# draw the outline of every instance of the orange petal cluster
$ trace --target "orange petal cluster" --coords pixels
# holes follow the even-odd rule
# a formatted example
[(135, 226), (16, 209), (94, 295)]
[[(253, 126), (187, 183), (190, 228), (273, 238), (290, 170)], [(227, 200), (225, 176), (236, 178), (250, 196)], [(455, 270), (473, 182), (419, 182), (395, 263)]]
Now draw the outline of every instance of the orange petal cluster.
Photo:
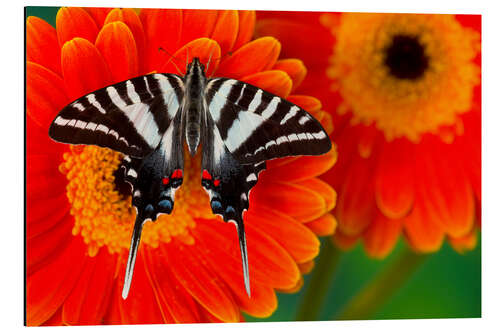
[[(308, 75), (297, 91), (322, 99), (324, 108), (333, 116), (335, 131), (332, 136), (338, 147), (339, 162), (320, 178), (338, 190), (338, 202), (334, 212), (338, 220), (338, 229), (333, 237), (336, 244), (343, 249), (349, 249), (361, 239), (368, 254), (373, 257), (384, 259), (391, 251), (402, 234), (411, 247), (417, 252), (431, 252), (439, 250), (445, 239), (459, 252), (473, 249), (477, 242), (477, 230), (480, 224), (481, 198), (481, 84), (474, 86), (471, 92), (463, 92), (472, 96), (469, 109), (457, 116), (457, 126), (441, 126), (437, 131), (423, 134), (420, 140), (410, 140), (405, 137), (389, 140), (372, 124), (362, 124), (353, 121), (353, 115), (339, 92), (342, 83), (338, 80), (328, 80), (327, 71), (336, 45), (342, 14), (319, 13), (258, 12), (257, 36), (271, 35), (283, 42), (283, 56), (301, 58), (308, 69)], [(455, 33), (461, 29), (467, 33), (481, 34), (481, 17), (476, 15), (457, 15), (452, 18), (459, 23), (460, 29), (447, 30)], [(475, 54), (471, 67), (480, 67), (481, 53), (472, 49)], [(372, 50), (368, 44), (365, 49)]]

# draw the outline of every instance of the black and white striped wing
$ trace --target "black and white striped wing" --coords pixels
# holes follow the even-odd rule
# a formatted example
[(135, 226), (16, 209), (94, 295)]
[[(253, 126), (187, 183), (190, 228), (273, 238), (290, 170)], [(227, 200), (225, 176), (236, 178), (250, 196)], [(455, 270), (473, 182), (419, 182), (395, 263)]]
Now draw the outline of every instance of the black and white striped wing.
[(49, 135), (54, 140), (65, 143), (95, 145), (112, 149), (134, 157), (144, 157), (155, 149), (178, 111), (182, 100), (184, 88), (182, 79), (178, 75), (168, 74), (150, 74), (114, 84), (91, 93), (76, 100), (68, 105), (59, 113), (50, 126)]
[(243, 164), (252, 164), (274, 158), (297, 155), (318, 155), (328, 152), (331, 148), (331, 143), (327, 134), (318, 121), (303, 109), (281, 98), (254, 86), (234, 79), (216, 78), (209, 81), (206, 90), (206, 100), (210, 114), (220, 133), (223, 142), (233, 157)]
[(250, 190), (256, 185), (259, 173), (267, 167), (265, 161), (259, 162), (255, 164), (242, 164), (235, 159), (229, 151), (222, 139), (218, 129), (213, 120), (210, 114), (205, 113), (206, 119), (203, 129), (202, 136), (203, 143), (202, 162), (202, 185), (208, 194), (212, 210), (214, 214), (222, 216), (224, 221), (234, 223), (237, 229), (238, 237), (240, 246), (245, 288), (250, 297), (250, 284), (245, 233), (243, 219), (243, 214), (249, 207), (248, 201)]

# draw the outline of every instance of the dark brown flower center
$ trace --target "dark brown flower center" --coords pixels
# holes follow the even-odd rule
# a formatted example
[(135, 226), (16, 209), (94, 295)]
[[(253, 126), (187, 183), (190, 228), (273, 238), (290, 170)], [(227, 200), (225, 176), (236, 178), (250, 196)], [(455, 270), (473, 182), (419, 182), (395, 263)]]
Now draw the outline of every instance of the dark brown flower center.
[(429, 59), (422, 44), (416, 36), (404, 35), (395, 35), (390, 45), (386, 48), (385, 65), (390, 69), (390, 74), (397, 78), (414, 80), (422, 77), (429, 66)]

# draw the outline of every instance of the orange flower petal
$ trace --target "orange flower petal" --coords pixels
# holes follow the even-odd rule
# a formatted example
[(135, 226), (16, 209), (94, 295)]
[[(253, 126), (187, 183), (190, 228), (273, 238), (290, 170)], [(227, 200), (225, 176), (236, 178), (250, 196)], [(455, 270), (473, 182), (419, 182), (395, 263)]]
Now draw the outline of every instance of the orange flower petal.
[[(173, 62), (175, 59), (184, 61), (185, 58), (187, 63), (191, 62), (193, 58), (198, 57), (201, 63), (206, 64), (210, 61), (209, 67), (206, 71), (206, 76), (208, 77), (212, 76), (218, 65), (220, 57), (220, 48), (216, 41), (208, 38), (200, 38), (190, 42), (182, 47), (175, 53), (173, 58), (168, 61), (162, 66), (160, 68), (160, 72), (172, 73), (176, 73), (178, 72)], [(177, 61), (177, 65), (181, 71), (186, 69), (181, 66)]]
[(311, 179), (306, 179), (296, 183), (298, 185), (303, 186), (313, 191), (314, 191), (322, 196), (326, 203), (326, 210), (328, 211), (332, 210), (335, 206), (337, 195), (333, 188), (325, 182), (317, 178), (309, 178)]
[(105, 249), (101, 249), (95, 258), (90, 259), (84, 269), (77, 284), (64, 303), (62, 311), (62, 319), (65, 325), (93, 325), (100, 323), (105, 314), (110, 298), (114, 281), (114, 274), (116, 266), (117, 255), (111, 255)]
[(448, 237), (448, 240), (453, 249), (459, 253), (464, 253), (472, 250), (476, 247), (477, 243), (477, 231), (474, 229), (469, 233), (464, 236), (456, 238), (450, 237)]
[(69, 245), (65, 250), (61, 251), (57, 257), (47, 262), (43, 270), (38, 270), (27, 279), (26, 286), (26, 321), (28, 326), (36, 326), (41, 324), (52, 316), (59, 308), (74, 287), (87, 260), (85, 256), (86, 250), (86, 246), (80, 237), (71, 237), (71, 241)]
[(354, 247), (357, 243), (358, 239), (358, 236), (350, 236), (345, 234), (339, 229), (337, 229), (333, 235), (332, 240), (336, 246), (340, 249), (344, 251), (348, 251), (354, 248)]
[(426, 199), (420, 199), (418, 192), (417, 194), (416, 200), (410, 215), (404, 218), (403, 224), (406, 237), (409, 243), (416, 251), (423, 252), (435, 252), (441, 247), (444, 237), (444, 232), (441, 226), (435, 222), (435, 220), (430, 218), (428, 212), (423, 203)]
[(125, 23), (120, 21), (116, 21), (104, 25), (97, 37), (95, 45), (100, 52), (107, 63), (111, 73), (114, 82), (119, 82), (129, 78), (138, 76), (138, 55), (134, 37), (132, 33)]
[(166, 321), (161, 312), (151, 284), (146, 272), (144, 258), (144, 251), (139, 249), (136, 259), (132, 284), (130, 292), (127, 299), (123, 300), (121, 294), (123, 286), (126, 257), (126, 253), (121, 253), (120, 264), (117, 272), (119, 272), (118, 279), (118, 283), (115, 283), (116, 287), (112, 295), (111, 304), (115, 303), (119, 303), (120, 324), (158, 324)]
[(252, 210), (248, 211), (245, 215), (246, 220), (250, 222), (261, 231), (266, 233), (279, 243), (292, 257), (298, 263), (311, 260), (318, 255), (320, 243), (316, 236), (307, 227), (284, 214), (280, 214), (279, 212), (266, 209), (259, 209), (258, 213)]
[[(295, 262), (291, 257), (275, 240), (251, 226), (251, 223), (247, 223), (246, 227), (249, 267), (250, 267), (251, 291), (253, 284), (259, 284), (276, 288), (289, 288), (295, 285), (300, 274)], [(224, 264), (236, 274), (241, 274), (241, 256), (236, 231), (234, 226), (228, 223), (223, 223), (212, 220), (200, 220), (197, 225), (194, 231), (201, 234), (204, 240), (211, 240), (205, 243), (206, 247), (216, 254)], [(242, 278), (237, 286), (244, 289)]]
[(98, 28), (101, 28), (105, 23), (106, 18), (108, 14), (112, 9), (113, 8), (105, 8), (87, 7), (82, 8), (93, 18)]
[(386, 143), (386, 142), (381, 131), (376, 128), (375, 125), (367, 126), (361, 125), (362, 129), (358, 138), (358, 154), (364, 158), (369, 158), (371, 155), (374, 148), (377, 147), (377, 143), (381, 142)]
[(336, 213), (339, 224), (339, 228), (344, 234), (352, 236), (359, 235), (371, 222), (375, 207), (373, 189), (373, 166), (368, 161), (358, 156), (353, 160), (351, 170), (348, 172), (339, 196), (337, 204)]
[(300, 276), (300, 278), (294, 286), (290, 288), (286, 289), (278, 289), (279, 292), (284, 293), (290, 293), (288, 294), (296, 293), (302, 288), (304, 284), (304, 280), (302, 276)]
[(62, 308), (59, 308), (49, 319), (42, 324), (42, 326), (63, 326), (62, 317)]
[(398, 219), (408, 214), (414, 200), (414, 173), (413, 169), (415, 164), (414, 145), (405, 139), (397, 139), (393, 141), (385, 143), (379, 156), (377, 169), (375, 176), (375, 197), (377, 205), (383, 214), (391, 219)]
[(253, 36), (256, 18), (255, 11), (241, 10), (238, 11), (239, 21), (239, 26), (238, 24), (239, 29), (237, 37), (232, 49), (230, 50), (236, 50), (251, 40), (252, 36)]
[(319, 156), (302, 156), (293, 160), (286, 164), (278, 163), (278, 160), (272, 160), (268, 162), (268, 169), (261, 174), (260, 181), (270, 181), (278, 179), (281, 182), (295, 182), (318, 176), (331, 168), (335, 163), (337, 159), (336, 151), (333, 149), (329, 152)]
[(291, 91), (292, 87), (292, 81), (286, 72), (278, 70), (271, 70), (267, 71), (264, 71), (246, 76), (242, 77), (240, 80), (256, 86), (266, 91), (284, 98), (288, 96)]
[(115, 280), (114, 272), (115, 274), (117, 256), (109, 254), (105, 249), (101, 249), (98, 254), (93, 260), (95, 264), (89, 279), (87, 280), (82, 276), (78, 284), (78, 288), (75, 288), (64, 303), (63, 310), (63, 319), (66, 324), (70, 323), (82, 325), (95, 325), (95, 323), (100, 323), (108, 310)]
[(119, 290), (117, 283), (113, 283), (111, 287), (110, 286), (111, 291), (111, 295), (108, 304), (108, 309), (102, 321), (104, 323), (111, 325), (119, 325), (123, 324), (121, 319), (120, 308), (120, 304), (117, 300), (121, 299), (121, 290)]
[(216, 317), (226, 322), (235, 322), (239, 320), (239, 315), (237, 307), (231, 293), (215, 272), (205, 264), (205, 258), (201, 257), (199, 252), (194, 245), (185, 245), (177, 241), (173, 241), (160, 248), (161, 252), (165, 257), (167, 262), (175, 262), (176, 264), (170, 266), (178, 282), (190, 293), (192, 297), (211, 313)]
[(69, 213), (53, 227), (45, 233), (32, 238), (27, 242), (26, 251), (26, 263), (27, 275), (29, 276), (35, 273), (39, 270), (45, 268), (46, 264), (58, 256), (64, 251), (69, 244), (72, 237), (71, 231), (73, 226)]
[(39, 152), (43, 152), (44, 154), (52, 156), (56, 158), (60, 158), (63, 156), (59, 155), (68, 150), (67, 145), (59, 143), (54, 142), (47, 134), (48, 130), (46, 130), (40, 126), (30, 117), (26, 117), (26, 151), (28, 155)]
[(306, 111), (310, 113), (312, 112), (319, 111), (320, 110), (322, 106), (320, 100), (314, 97), (305, 95), (290, 95), (287, 99), (291, 102), (306, 110)]
[[(136, 12), (132, 9), (128, 8), (116, 8), (111, 10), (105, 19), (104, 25), (111, 22), (120, 21), (125, 23), (131, 31), (134, 38), (138, 56), (138, 59), (144, 60), (146, 50), (144, 29), (140, 19)], [(144, 61), (139, 62), (139, 74), (146, 74)]]
[(303, 186), (294, 184), (276, 183), (266, 183), (266, 186), (256, 186), (252, 191), (250, 196), (251, 202), (255, 207), (263, 206), (270, 209), (278, 209), (283, 213), (292, 216), (301, 222), (310, 221), (323, 215), (326, 211), (327, 206), (325, 201), (321, 195)]
[[(143, 25), (147, 49), (146, 48), (145, 72), (150, 72), (158, 69), (163, 64), (170, 59), (172, 54), (177, 50), (180, 44), (181, 30), (179, 28), (182, 24), (182, 11), (177, 9), (142, 9), (139, 16)], [(166, 52), (160, 50), (163, 48)]]
[(36, 63), (43, 66), (60, 75), (61, 73), (60, 53), (56, 30), (51, 25), (39, 18), (34, 16), (29, 16), (26, 21), (26, 59), (27, 61)]
[(286, 72), (292, 80), (293, 83), (292, 90), (293, 91), (301, 84), (305, 77), (307, 72), (306, 68), (301, 60), (297, 59), (283, 59), (277, 61), (273, 67), (274, 70), (280, 70)]
[(61, 77), (48, 69), (38, 64), (28, 61), (26, 65), (26, 100), (27, 114), (46, 134), (50, 125), (57, 113), (70, 101), (65, 92), (65, 84)]
[(386, 257), (392, 250), (398, 241), (402, 228), (402, 220), (398, 219), (391, 219), (379, 213), (369, 226), (365, 231), (363, 236), (365, 249), (368, 255), (372, 257), (381, 259)]
[(196, 232), (195, 237), (197, 237), (196, 241), (203, 253), (206, 259), (210, 263), (232, 291), (238, 306), (245, 312), (255, 317), (266, 317), (272, 314), (275, 310), (277, 306), (277, 299), (274, 290), (267, 285), (263, 285), (252, 279), (251, 284), (251, 298), (249, 298), (243, 285), (243, 275), (239, 264), (230, 265), (226, 260), (227, 254), (220, 254), (216, 251), (211, 250), (219, 245), (213, 243), (213, 239), (206, 239)]
[(239, 22), (238, 11), (234, 10), (224, 10), (219, 12), (219, 15), (212, 34), (211, 35), (211, 39), (214, 39), (220, 45), (221, 51), (221, 55), (224, 56), (233, 48), (235, 42), (238, 35)]
[(302, 274), (308, 274), (311, 272), (315, 265), (315, 263), (313, 260), (302, 263), (299, 263), (298, 266), (301, 273)]
[(186, 9), (182, 11), (182, 22), (184, 29), (182, 29), (182, 32), (180, 45), (184, 45), (196, 39), (203, 37), (209, 37), (214, 30), (215, 24), (218, 18), (218, 11), (214, 10), (204, 10), (190, 9)]
[[(158, 255), (159, 249), (155, 249), (148, 246), (145, 248), (146, 272), (148, 275), (161, 310), (165, 317), (170, 315), (174, 322), (183, 323), (195, 323), (200, 321), (200, 317), (196, 303), (188, 292), (183, 288), (176, 287), (178, 282), (169, 268), (171, 264), (165, 260), (164, 256)], [(168, 315), (164, 314), (168, 311)]]
[(264, 37), (252, 41), (246, 44), (233, 53), (230, 57), (224, 59), (221, 63), (217, 71), (217, 75), (236, 78), (238, 79), (248, 75), (252, 74), (271, 68), (275, 63), (279, 55), (281, 47), (280, 43), (275, 39), (271, 37)]
[(464, 157), (454, 154), (447, 144), (440, 142), (428, 146), (429, 149), (420, 153), (422, 154), (426, 153), (431, 155), (426, 160), (426, 166), (420, 166), (425, 184), (426, 198), (430, 203), (429, 208), (436, 214), (436, 218), (441, 222), (444, 229), (451, 237), (460, 237), (469, 233), (473, 226), (475, 217), (475, 208), (473, 191), (462, 168), (458, 165), (451, 167), (448, 161), (452, 161), (459, 160)]
[(334, 234), (337, 227), (337, 222), (335, 218), (332, 214), (328, 213), (312, 221), (303, 224), (308, 228), (315, 234), (319, 236), (328, 236)]
[(66, 193), (60, 195), (42, 200), (35, 198), (31, 199), (27, 198), (26, 203), (27, 208), (26, 238), (29, 240), (35, 237), (43, 234), (48, 231), (56, 225), (63, 222), (63, 219), (67, 218), (71, 218), (69, 214), (70, 208), (69, 204), (67, 200)]
[(93, 44), (98, 33), (98, 29), (96, 24), (92, 17), (84, 9), (77, 7), (62, 7), (58, 12), (56, 18), (57, 37), (59, 41), (59, 45), (62, 46), (68, 41), (74, 38), (79, 37), (87, 40)]
[[(112, 83), (110, 71), (104, 59), (96, 47), (86, 39), (76, 38), (65, 43), (62, 49), (62, 70), (70, 98), (75, 99)], [(85, 68), (84, 72), (81, 68)]]

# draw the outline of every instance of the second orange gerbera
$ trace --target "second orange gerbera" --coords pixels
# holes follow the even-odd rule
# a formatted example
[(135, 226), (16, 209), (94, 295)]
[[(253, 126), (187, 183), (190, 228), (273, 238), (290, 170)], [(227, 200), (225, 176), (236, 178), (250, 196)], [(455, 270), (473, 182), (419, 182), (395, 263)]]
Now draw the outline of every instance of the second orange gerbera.
[(270, 162), (250, 196), (250, 209), (245, 216), (252, 292), (249, 300), (244, 288), (239, 250), (233, 227), (212, 216), (207, 198), (200, 184), (199, 160), (186, 160), (184, 184), (177, 194), (174, 214), (144, 226), (142, 246), (137, 259), (133, 290), (127, 300), (122, 300), (123, 273), (134, 216), (129, 195), (121, 189), (119, 179), (115, 173), (122, 159), (121, 154), (95, 147), (73, 148), (50, 141), (47, 134), (49, 125), (59, 110), (73, 99), (114, 82), (151, 72), (175, 72), (184, 64), (174, 64), (172, 59), (197, 56), (206, 64), (211, 57), (208, 75), (237, 78), (289, 99), (314, 114), (331, 133), (331, 126), (317, 99), (307, 96), (290, 94), (305, 76), (305, 68), (299, 59), (278, 60), (281, 43), (270, 37), (251, 40), (255, 19), (254, 12), (220, 11), (142, 10), (140, 14), (128, 9), (62, 8), (57, 15), (57, 30), (35, 16), (27, 19), (27, 310), (27, 325), (96, 324), (232, 321), (241, 321), (241, 311), (260, 317), (269, 316), (277, 306), (275, 290), (295, 290), (301, 286), (301, 270), (307, 270), (320, 249), (316, 234), (332, 234), (336, 224), (329, 212), (335, 205), (335, 193), (330, 186), (317, 178), (336, 162), (335, 150), (321, 157), (289, 158)]
[[(297, 13), (261, 13), (258, 22), (258, 35), (272, 35), (283, 41), (285, 55), (303, 58), (311, 74), (301, 87), (301, 92), (318, 97), (324, 102), (324, 108), (333, 114), (336, 128), (332, 138), (338, 144), (339, 162), (323, 178), (340, 192), (335, 212), (339, 225), (334, 237), (338, 246), (346, 249), (351, 247), (361, 238), (368, 254), (382, 259), (391, 251), (402, 233), (417, 252), (436, 252), (446, 238), (457, 251), (469, 250), (476, 245), (476, 229), (480, 220), (481, 194), (480, 16), (341, 13), (309, 13), (300, 19), (310, 24), (290, 32), (297, 24)], [(312, 57), (310, 50), (312, 46), (316, 51)]]

